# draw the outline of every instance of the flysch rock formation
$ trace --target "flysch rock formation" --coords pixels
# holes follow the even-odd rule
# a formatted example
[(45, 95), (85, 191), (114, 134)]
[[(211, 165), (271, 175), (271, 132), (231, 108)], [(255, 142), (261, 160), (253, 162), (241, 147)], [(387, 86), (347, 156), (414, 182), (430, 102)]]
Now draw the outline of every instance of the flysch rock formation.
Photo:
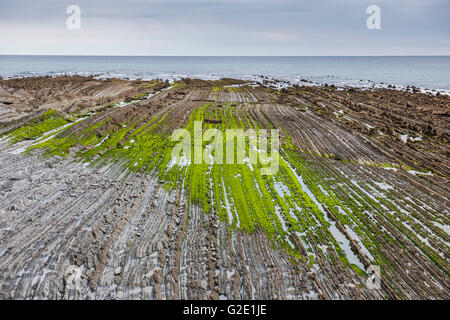
[[(21, 100), (7, 105), (12, 111), (2, 120), (0, 149), (0, 299), (449, 299), (449, 258), (448, 121), (443, 114), (450, 99), (387, 90), (382, 94), (371, 91), (349, 91), (332, 88), (291, 88), (286, 93), (262, 86), (249, 86), (238, 80), (207, 81), (186, 79), (168, 88), (164, 85), (121, 84), (126, 88), (136, 86), (132, 94), (113, 93), (110, 101), (94, 102), (89, 97), (84, 115), (34, 137), (19, 140), (13, 133), (39, 118), (51, 105), (47, 98), (35, 105), (29, 99), (29, 107), (15, 107)], [(243, 212), (229, 208), (239, 200), (232, 188), (215, 175), (216, 164), (205, 169), (204, 202), (195, 201), (189, 166), (168, 181), (155, 170), (133, 169), (140, 159), (128, 158), (128, 150), (133, 150), (134, 134), (149, 123), (162, 123), (154, 131), (167, 133), (187, 125), (200, 109), (206, 119), (218, 119), (207, 125), (222, 128), (233, 118), (252, 125), (281, 128), (283, 145), (281, 155), (286, 164), (282, 169), (285, 180), (279, 175), (267, 183), (276, 211), (253, 212), (249, 222)], [(376, 106), (377, 95), (406, 104), (421, 100), (427, 117), (396, 111), (393, 115), (405, 122), (384, 130), (388, 109)], [(54, 96), (60, 96), (57, 110), (66, 118), (73, 112), (70, 101), (80, 98), (74, 93), (59, 93), (57, 80), (39, 79), (40, 84), (54, 83)], [(93, 139), (84, 145), (74, 140), (66, 154), (49, 153), (48, 145), (55, 146), (87, 132), (92, 128)], [(26, 80), (0, 84), (12, 95), (23, 85), (22, 97), (36, 89)], [(380, 288), (369, 287), (367, 271), (371, 265), (381, 266)], [(120, 139), (102, 149), (120, 130)], [(110, 87), (112, 83), (95, 80), (96, 86)], [(405, 142), (398, 135), (423, 138)], [(75, 79), (88, 87), (93, 79)], [(263, 185), (255, 181), (253, 191), (247, 190), (249, 195)], [(264, 221), (258, 214), (270, 216), (268, 226)], [(244, 164), (240, 174), (252, 174)], [(231, 179), (226, 171), (221, 171), (221, 178)], [(72, 81), (64, 77), (59, 85), (65, 84)], [(92, 155), (89, 161), (79, 156)], [(435, 131), (426, 128), (433, 123)], [(140, 146), (136, 154), (144, 154)]]

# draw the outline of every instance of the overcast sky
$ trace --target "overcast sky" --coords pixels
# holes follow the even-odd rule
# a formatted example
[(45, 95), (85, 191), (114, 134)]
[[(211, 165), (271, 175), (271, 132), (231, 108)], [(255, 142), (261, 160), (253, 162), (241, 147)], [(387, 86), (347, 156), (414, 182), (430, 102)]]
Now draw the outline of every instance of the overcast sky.
[[(263, 0), (106, 0), (0, 0), (0, 54), (126, 55), (450, 55), (450, 0), (275, 0), (271, 1)], [(369, 30), (366, 26), (367, 17), (366, 8), (373, 3), (381, 8), (381, 30)], [(81, 8), (81, 30), (70, 30), (66, 27), (67, 7), (74, 4)]]

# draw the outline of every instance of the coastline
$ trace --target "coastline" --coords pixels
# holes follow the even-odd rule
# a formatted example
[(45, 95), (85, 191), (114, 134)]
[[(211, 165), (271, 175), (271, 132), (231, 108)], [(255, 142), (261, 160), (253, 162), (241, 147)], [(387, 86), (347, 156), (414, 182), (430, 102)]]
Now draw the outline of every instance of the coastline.
[(320, 57), (226, 57), (209, 56), (174, 57), (143, 56), (134, 57), (116, 56), (0, 56), (0, 65), (5, 66), (0, 73), (4, 78), (15, 77), (73, 75), (89, 76), (95, 75), (101, 78), (111, 78), (152, 80), (157, 79), (175, 81), (185, 78), (196, 78), (206, 80), (218, 80), (223, 77), (240, 79), (260, 83), (267, 77), (277, 81), (278, 85), (332, 85), (339, 87), (375, 88), (393, 86), (400, 89), (414, 87), (432, 93), (450, 94), (449, 80), (450, 76), (450, 56), (409, 56), (363, 57), (352, 56)]
[[(337, 82), (333, 82), (334, 76), (329, 76), (327, 80), (317, 81), (314, 78), (298, 76), (297, 80), (284, 79), (275, 77), (271, 77), (263, 75), (251, 75), (253, 76), (231, 77), (232, 78), (247, 81), (247, 84), (268, 86), (277, 89), (287, 88), (294, 85), (307, 86), (319, 86), (332, 85), (341, 90), (352, 88), (369, 90), (380, 89), (392, 89), (402, 91), (410, 91), (415, 93), (419, 92), (432, 95), (440, 94), (450, 96), (450, 89), (422, 87), (411, 85), (402, 85), (391, 83), (377, 82), (370, 80), (365, 80), (345, 79)], [(88, 77), (92, 76), (96, 79), (101, 80), (115, 79), (128, 81), (139, 80), (146, 81), (159, 80), (168, 81), (171, 83), (192, 77), (180, 75), (169, 76), (161, 75), (157, 75), (150, 77), (141, 77), (113, 74), (105, 74), (93, 72), (75, 72), (73, 73), (61, 73), (26, 75), (19, 75), (0, 78), (5, 80), (12, 79), (37, 78), (48, 76), (52, 77), (71, 76), (79, 76)], [(191, 79), (209, 80), (212, 81), (223, 79), (223, 76), (215, 75), (205, 75), (201, 76), (197, 75)]]

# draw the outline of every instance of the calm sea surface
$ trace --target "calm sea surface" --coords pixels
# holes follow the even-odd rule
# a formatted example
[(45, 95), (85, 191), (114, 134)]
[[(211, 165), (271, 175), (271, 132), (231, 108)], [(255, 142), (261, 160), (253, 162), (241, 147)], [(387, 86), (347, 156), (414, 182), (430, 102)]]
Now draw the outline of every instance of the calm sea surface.
[(67, 73), (94, 74), (100, 74), (104, 77), (121, 77), (151, 79), (156, 78), (176, 79), (182, 77), (193, 77), (207, 79), (215, 79), (223, 77), (230, 77), (246, 79), (256, 79), (259, 74), (296, 83), (303, 79), (319, 83), (358, 86), (371, 86), (372, 82), (404, 86), (411, 85), (423, 88), (443, 90), (450, 93), (450, 56), (366, 57), (159, 57), (155, 56), (147, 57), (103, 56), (0, 56), (0, 76), (7, 77), (45, 75), (54, 75)]

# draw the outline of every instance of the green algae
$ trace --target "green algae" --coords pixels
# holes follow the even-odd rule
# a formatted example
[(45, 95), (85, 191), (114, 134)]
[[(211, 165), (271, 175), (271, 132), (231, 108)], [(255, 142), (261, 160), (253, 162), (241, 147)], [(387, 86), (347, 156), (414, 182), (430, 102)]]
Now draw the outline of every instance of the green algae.
[(40, 116), (31, 122), (26, 125), (15, 130), (9, 133), (8, 136), (11, 140), (11, 142), (15, 143), (20, 142), (26, 140), (33, 140), (52, 130), (59, 128), (70, 122), (64, 118), (61, 114), (51, 109), (50, 109), (44, 113)]

